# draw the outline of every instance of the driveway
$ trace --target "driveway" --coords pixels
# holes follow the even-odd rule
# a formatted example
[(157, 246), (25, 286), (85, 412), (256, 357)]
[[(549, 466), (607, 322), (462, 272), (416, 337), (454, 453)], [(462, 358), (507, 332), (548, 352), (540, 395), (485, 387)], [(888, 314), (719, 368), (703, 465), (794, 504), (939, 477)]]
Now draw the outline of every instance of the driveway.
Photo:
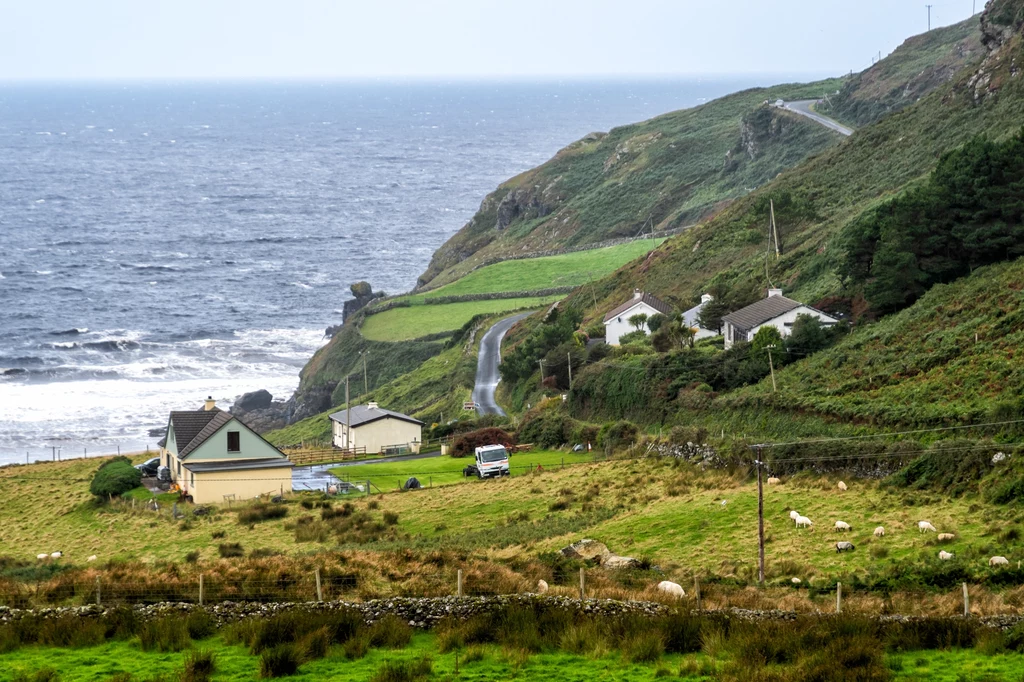
[(476, 412), (481, 415), (490, 414), (505, 415), (504, 411), (497, 404), (495, 400), (495, 391), (500, 378), (499, 368), (500, 360), (500, 347), (502, 339), (512, 326), (532, 313), (528, 312), (505, 318), (495, 324), (486, 332), (481, 341), (478, 357), (478, 363), (472, 400), (479, 405)]
[(854, 132), (853, 129), (847, 127), (825, 116), (813, 111), (812, 106), (820, 100), (800, 100), (783, 103), (783, 108), (800, 115), (809, 118), (826, 127), (845, 136), (849, 136)]

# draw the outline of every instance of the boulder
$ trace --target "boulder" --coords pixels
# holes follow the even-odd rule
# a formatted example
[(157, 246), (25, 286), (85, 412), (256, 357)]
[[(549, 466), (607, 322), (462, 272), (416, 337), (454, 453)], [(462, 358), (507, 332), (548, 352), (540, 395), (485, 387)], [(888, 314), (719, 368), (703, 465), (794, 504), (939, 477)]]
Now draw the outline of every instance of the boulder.
[(560, 550), (560, 553), (567, 558), (588, 561), (597, 559), (599, 563), (603, 558), (612, 555), (605, 544), (590, 539), (583, 539)]
[[(386, 295), (384, 292), (373, 292), (370, 284), (364, 281), (354, 283), (350, 286), (350, 290), (354, 298), (343, 303), (342, 318), (343, 322), (347, 320), (351, 315), (360, 310), (373, 301)], [(337, 332), (338, 327), (332, 327), (327, 330), (328, 336), (332, 336)]]
[(264, 389), (259, 390), (246, 393), (239, 397), (233, 404), (233, 408), (245, 412), (268, 408), (271, 404), (273, 400), (272, 394), (268, 391)]
[(610, 554), (603, 558), (601, 565), (602, 567), (610, 570), (640, 568), (640, 562), (636, 559), (631, 557), (627, 557)]

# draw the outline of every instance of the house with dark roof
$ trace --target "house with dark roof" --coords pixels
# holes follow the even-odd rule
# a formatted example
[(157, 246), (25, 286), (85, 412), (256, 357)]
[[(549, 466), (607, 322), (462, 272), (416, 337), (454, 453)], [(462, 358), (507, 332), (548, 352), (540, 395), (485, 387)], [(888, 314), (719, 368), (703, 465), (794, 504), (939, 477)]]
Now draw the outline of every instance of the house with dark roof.
[(836, 318), (805, 304), (783, 296), (781, 289), (768, 289), (768, 296), (763, 299), (723, 317), (724, 348), (728, 349), (736, 343), (744, 341), (749, 342), (761, 327), (768, 326), (776, 327), (783, 339), (791, 334), (793, 324), (800, 315), (807, 315), (818, 318), (823, 325), (833, 325), (839, 322)]
[[(639, 314), (643, 314), (649, 317), (656, 314), (671, 315), (673, 311), (671, 306), (650, 294), (639, 290), (634, 290), (633, 297), (615, 308), (604, 316), (605, 336), (605, 342), (611, 345), (619, 345), (620, 339), (623, 335), (638, 330), (629, 322), (629, 318)], [(645, 323), (639, 330), (650, 334), (650, 330)]]
[(265, 494), (280, 494), (291, 491), (291, 472), (293, 465), (279, 450), (229, 412), (218, 409), (213, 398), (207, 398), (202, 409), (191, 411), (171, 411), (165, 437), (161, 442), (161, 463), (170, 468), (171, 478), (183, 493), (197, 503), (208, 503), (255, 498)]
[(346, 450), (358, 450), (367, 453), (395, 454), (399, 452), (418, 452), (422, 441), (422, 432), (423, 422), (404, 414), (381, 408), (377, 403), (372, 401), (364, 405), (359, 405), (329, 415), (332, 425), (332, 439), (334, 446)]
[(718, 331), (708, 329), (701, 327), (698, 318), (705, 305), (714, 300), (714, 297), (710, 294), (706, 293), (701, 296), (701, 301), (698, 305), (683, 312), (681, 316), (683, 324), (695, 330), (694, 340), (698, 340), (718, 336)]

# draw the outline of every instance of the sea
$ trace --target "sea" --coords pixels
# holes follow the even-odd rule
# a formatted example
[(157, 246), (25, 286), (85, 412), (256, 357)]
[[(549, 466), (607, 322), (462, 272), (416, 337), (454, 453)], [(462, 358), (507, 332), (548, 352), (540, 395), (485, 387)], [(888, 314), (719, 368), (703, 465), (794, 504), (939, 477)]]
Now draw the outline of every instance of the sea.
[(178, 83), (0, 84), (0, 464), (154, 449), (170, 410), (198, 408), (208, 395), (226, 408), (242, 393), (262, 388), (285, 400), (297, 386), (299, 369), (325, 341), (325, 327), (339, 323), (351, 283), (363, 280), (390, 294), (411, 289), (435, 250), (472, 217), (482, 199), (502, 181), (547, 160), (562, 147), (587, 134), (698, 104), (742, 88), (792, 80), (785, 75), (729, 78), (619, 81)]

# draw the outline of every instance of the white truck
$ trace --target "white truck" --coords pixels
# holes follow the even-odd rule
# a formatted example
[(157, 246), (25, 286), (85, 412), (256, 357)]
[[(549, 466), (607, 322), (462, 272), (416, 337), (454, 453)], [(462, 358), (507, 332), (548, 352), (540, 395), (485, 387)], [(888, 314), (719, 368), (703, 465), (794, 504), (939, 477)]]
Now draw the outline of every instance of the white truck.
[(509, 475), (510, 471), (508, 453), (505, 447), (501, 445), (488, 445), (475, 448), (475, 462), (465, 467), (463, 471), (464, 476), (476, 476), (481, 479)]

